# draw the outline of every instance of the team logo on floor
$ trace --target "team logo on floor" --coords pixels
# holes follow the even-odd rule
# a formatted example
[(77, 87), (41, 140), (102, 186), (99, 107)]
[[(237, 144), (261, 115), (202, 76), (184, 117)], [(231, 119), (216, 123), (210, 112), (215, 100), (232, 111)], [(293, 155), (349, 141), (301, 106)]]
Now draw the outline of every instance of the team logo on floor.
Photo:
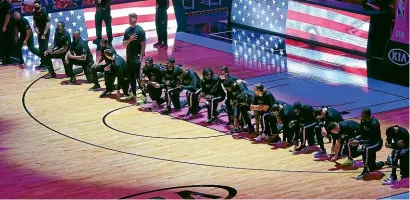
[(121, 199), (126, 199), (130, 198), (137, 199), (231, 199), (236, 196), (237, 190), (233, 188), (228, 186), (214, 185), (192, 185), (190, 186), (184, 186), (168, 188), (153, 190), (139, 193), (127, 196), (120, 198)]

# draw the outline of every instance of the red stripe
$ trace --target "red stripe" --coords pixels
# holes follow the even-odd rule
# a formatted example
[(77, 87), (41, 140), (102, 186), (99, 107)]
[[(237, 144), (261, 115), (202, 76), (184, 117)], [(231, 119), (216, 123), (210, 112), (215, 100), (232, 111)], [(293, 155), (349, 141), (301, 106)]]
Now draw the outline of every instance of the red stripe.
[(349, 16), (353, 18), (361, 20), (366, 22), (370, 22), (370, 16), (363, 15), (350, 12), (339, 10), (331, 8), (320, 6), (312, 4), (305, 3), (301, 2), (297, 2), (297, 3), (305, 5), (311, 7), (319, 8), (324, 10), (331, 11), (338, 13), (342, 15)]
[(321, 67), (325, 67), (325, 68), (341, 70), (346, 72), (362, 76), (367, 76), (367, 69), (351, 67), (352, 66), (347, 66), (339, 65), (322, 61), (312, 60), (308, 58), (300, 57), (295, 55), (289, 54), (287, 54), (287, 58), (291, 58), (304, 62), (312, 63), (313, 64), (318, 65)]
[(365, 57), (348, 53), (324, 47), (306, 43), (304, 42), (291, 39), (286, 39), (285, 42), (286, 46), (291, 46), (318, 51), (331, 54), (333, 55), (337, 55), (351, 58), (359, 60), (367, 60)]
[(351, 26), (340, 23), (330, 20), (301, 13), (289, 10), (288, 13), (288, 19), (289, 19), (310, 24), (326, 28), (340, 32), (366, 39), (368, 39), (368, 32), (366, 31), (361, 30)]
[[(152, 38), (147, 38), (147, 39), (146, 43), (148, 44), (149, 43), (153, 43), (157, 42), (157, 37), (150, 37)], [(175, 39), (175, 37), (176, 33), (169, 33), (168, 35), (168, 39)], [(115, 45), (114, 46), (115, 49), (119, 49), (124, 48), (122, 45), (122, 43)], [(116, 33), (118, 34), (113, 34), (113, 37), (117, 37), (122, 36), (124, 35), (121, 33)], [(96, 37), (95, 35), (94, 37), (90, 37), (89, 36), (88, 41), (91, 41), (97, 38)], [(104, 34), (103, 36), (105, 36)]]
[[(112, 21), (112, 26), (128, 24), (129, 20), (128, 21), (128, 16), (123, 16), (125, 17), (121, 17), (113, 18)], [(153, 15), (144, 15), (138, 16), (138, 23), (150, 22), (154, 22), (155, 20), (155, 14), (151, 14)], [(95, 28), (95, 21), (93, 20), (88, 20), (90, 21), (86, 21), (86, 27), (89, 29)], [(175, 20), (176, 18), (174, 14), (172, 13), (173, 14), (168, 14), (168, 20)], [(105, 25), (102, 26), (105, 27)]]
[[(122, 9), (122, 8), (139, 7), (149, 7), (156, 6), (156, 1), (154, 0), (144, 0), (146, 1), (141, 1), (128, 3), (118, 4), (111, 5), (111, 10)], [(95, 12), (95, 7), (91, 7), (93, 8), (88, 8), (84, 9), (84, 12)], [(172, 5), (172, 1), (169, 1), (170, 5), (171, 7)]]
[(312, 41), (316, 41), (323, 44), (326, 44), (334, 46), (343, 48), (357, 51), (365, 53), (367, 49), (359, 46), (355, 46), (355, 45), (342, 42), (332, 39), (323, 37), (318, 35), (314, 35), (307, 32), (305, 32), (289, 28), (286, 29), (286, 34), (289, 35), (305, 39), (308, 39)]

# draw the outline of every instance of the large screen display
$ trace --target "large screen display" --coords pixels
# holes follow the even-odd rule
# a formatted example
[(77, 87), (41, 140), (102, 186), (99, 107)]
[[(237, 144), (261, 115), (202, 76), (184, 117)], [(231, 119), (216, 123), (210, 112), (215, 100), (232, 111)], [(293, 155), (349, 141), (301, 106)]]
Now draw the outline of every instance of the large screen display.
[(270, 32), (283, 34), (307, 40), (339, 47), (365, 53), (367, 48), (370, 20), (369, 16), (343, 11), (321, 6), (290, 0), (233, 0), (231, 11), (231, 22), (268, 31)]

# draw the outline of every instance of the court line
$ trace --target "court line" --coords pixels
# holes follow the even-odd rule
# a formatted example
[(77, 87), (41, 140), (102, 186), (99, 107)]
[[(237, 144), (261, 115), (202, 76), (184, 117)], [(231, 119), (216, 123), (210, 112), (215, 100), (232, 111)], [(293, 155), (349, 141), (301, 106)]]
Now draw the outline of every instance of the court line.
[[(119, 110), (134, 106), (135, 105), (130, 105), (122, 107), (113, 110), (109, 112), (103, 116), (102, 121), (104, 124), (104, 125), (113, 130), (118, 132), (126, 134), (131, 135), (142, 137), (160, 139), (202, 139), (219, 137), (227, 135), (225, 133), (223, 134), (209, 136), (191, 137), (169, 137), (153, 136), (137, 134), (132, 133), (120, 130), (113, 127), (107, 124), (106, 119), (106, 117), (110, 115), (112, 113)], [(170, 116), (171, 117), (177, 119), (177, 118)]]
[[(217, 165), (191, 162), (174, 160), (157, 157), (150, 156), (139, 154), (127, 152), (95, 144), (70, 136), (52, 128), (43, 123), (31, 114), (27, 107), (25, 98), (30, 88), (37, 82), (41, 79), (50, 74), (48, 73), (38, 78), (29, 85), (25, 90), (22, 96), (22, 104), (25, 111), (31, 118), (39, 124), (48, 129), (60, 135), (76, 141), (85, 144), (95, 147), (115, 152), (130, 155), (151, 159), (170, 162), (182, 164), (186, 164), (199, 166), (210, 167), (229, 169), (244, 170), (257, 171), (276, 172), (299, 173), (325, 174), (337, 174), (341, 173), (346, 174), (356, 174), (359, 172), (353, 171), (350, 172), (346, 171), (316, 171), (294, 170), (268, 169), (258, 168), (237, 167), (231, 166)], [(382, 172), (388, 172), (386, 171), (379, 171)], [(288, 155), (291, 156), (293, 155)]]

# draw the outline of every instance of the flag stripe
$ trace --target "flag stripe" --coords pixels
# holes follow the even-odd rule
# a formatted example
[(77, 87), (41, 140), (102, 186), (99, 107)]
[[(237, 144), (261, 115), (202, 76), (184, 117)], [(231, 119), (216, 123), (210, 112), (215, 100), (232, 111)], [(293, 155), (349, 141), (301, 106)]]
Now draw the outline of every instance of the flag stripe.
[(313, 41), (316, 41), (324, 44), (328, 44), (334, 46), (340, 47), (342, 48), (349, 49), (361, 52), (366, 52), (366, 48), (347, 43), (329, 38), (324, 37), (317, 35), (313, 35), (307, 32), (294, 29), (290, 28), (289, 27), (286, 31), (287, 36), (288, 35), (292, 35), (296, 36), (300, 38), (312, 38), (313, 36), (315, 37)]
[[(121, 17), (113, 18), (112, 21), (111, 25), (113, 26), (120, 25), (128, 24), (129, 20), (128, 16), (126, 17)], [(138, 23), (151, 22), (155, 21), (155, 15), (141, 15), (143, 16), (138, 16)], [(95, 21), (86, 21), (86, 25), (88, 29), (90, 29), (95, 28)], [(168, 20), (176, 20), (176, 19), (175, 15), (169, 15), (168, 18)], [(105, 24), (102, 26), (105, 27)]]
[[(289, 1), (289, 9), (292, 10), (297, 11), (297, 9), (301, 9), (306, 10), (307, 7), (309, 9), (313, 9), (311, 13), (316, 15), (317, 14), (326, 18), (334, 16), (334, 18), (339, 20), (343, 20), (343, 18), (348, 18), (346, 19), (353, 20), (349, 22), (354, 22), (358, 20), (359, 20), (365, 23), (369, 23), (370, 21), (370, 16), (354, 13), (341, 10), (333, 9), (334, 8), (325, 7), (308, 3), (292, 1)], [(327, 13), (327, 16), (322, 14)]]
[[(139, 16), (146, 15), (155, 14), (156, 11), (155, 6), (145, 7), (139, 7), (137, 3), (133, 4), (123, 4), (125, 8), (119, 9), (111, 9), (111, 14), (112, 18), (122, 17), (126, 17), (131, 13), (135, 13)], [(94, 9), (90, 9), (86, 11), (85, 12), (85, 20), (87, 21), (96, 19), (95, 18), (95, 7)], [(170, 14), (174, 14), (174, 7), (170, 6), (167, 11), (168, 15)]]
[[(129, 26), (129, 24), (122, 24), (124, 25), (120, 25), (112, 26), (113, 35), (123, 34), (125, 31)], [(152, 30), (156, 30), (155, 22), (146, 22), (144, 23), (139, 23), (140, 26), (146, 31)], [(87, 29), (89, 38), (92, 38), (96, 36), (96, 29), (94, 28), (90, 28), (92, 29)], [(177, 23), (176, 20), (171, 20), (169, 21), (168, 22), (168, 28), (175, 28), (177, 27)], [(106, 36), (106, 30), (103, 25), (102, 34), (104, 36)]]
[[(311, 39), (320, 36), (320, 37), (324, 37), (348, 44), (349, 44), (365, 48), (367, 47), (367, 39), (365, 39), (355, 36), (343, 32), (339, 32), (332, 29), (316, 26), (306, 23), (298, 21), (288, 19), (287, 22), (287, 29), (292, 29), (302, 31), (310, 35), (309, 37), (301, 37), (303, 38), (307, 38)], [(298, 36), (299, 38), (299, 35), (295, 35), (293, 36)], [(288, 32), (287, 30), (286, 33)]]
[(319, 61), (335, 64), (340, 65), (348, 66), (351, 68), (358, 68), (367, 69), (367, 67), (366, 60), (361, 60), (344, 56), (345, 55), (336, 55), (326, 52), (316, 50), (308, 49), (305, 47), (299, 47), (288, 45), (286, 47), (286, 51), (287, 55), (292, 55), (309, 59)]
[[(133, 6), (144, 7), (155, 6), (156, 4), (155, 0), (138, 0), (134, 2), (125, 3), (113, 4), (110, 5), (111, 10), (113, 10), (125, 8)], [(89, 7), (91, 8), (86, 8), (85, 7), (84, 12), (90, 12), (88, 11), (93, 10), (95, 13), (95, 7)], [(170, 5), (172, 5), (172, 1), (169, 1)]]
[(340, 32), (345, 33), (356, 36), (361, 38), (368, 39), (368, 31), (364, 31), (348, 25), (330, 20), (328, 19), (310, 15), (299, 12), (297, 12), (289, 10), (288, 13), (288, 20), (292, 20), (302, 22), (308, 23), (313, 25), (330, 29)]

